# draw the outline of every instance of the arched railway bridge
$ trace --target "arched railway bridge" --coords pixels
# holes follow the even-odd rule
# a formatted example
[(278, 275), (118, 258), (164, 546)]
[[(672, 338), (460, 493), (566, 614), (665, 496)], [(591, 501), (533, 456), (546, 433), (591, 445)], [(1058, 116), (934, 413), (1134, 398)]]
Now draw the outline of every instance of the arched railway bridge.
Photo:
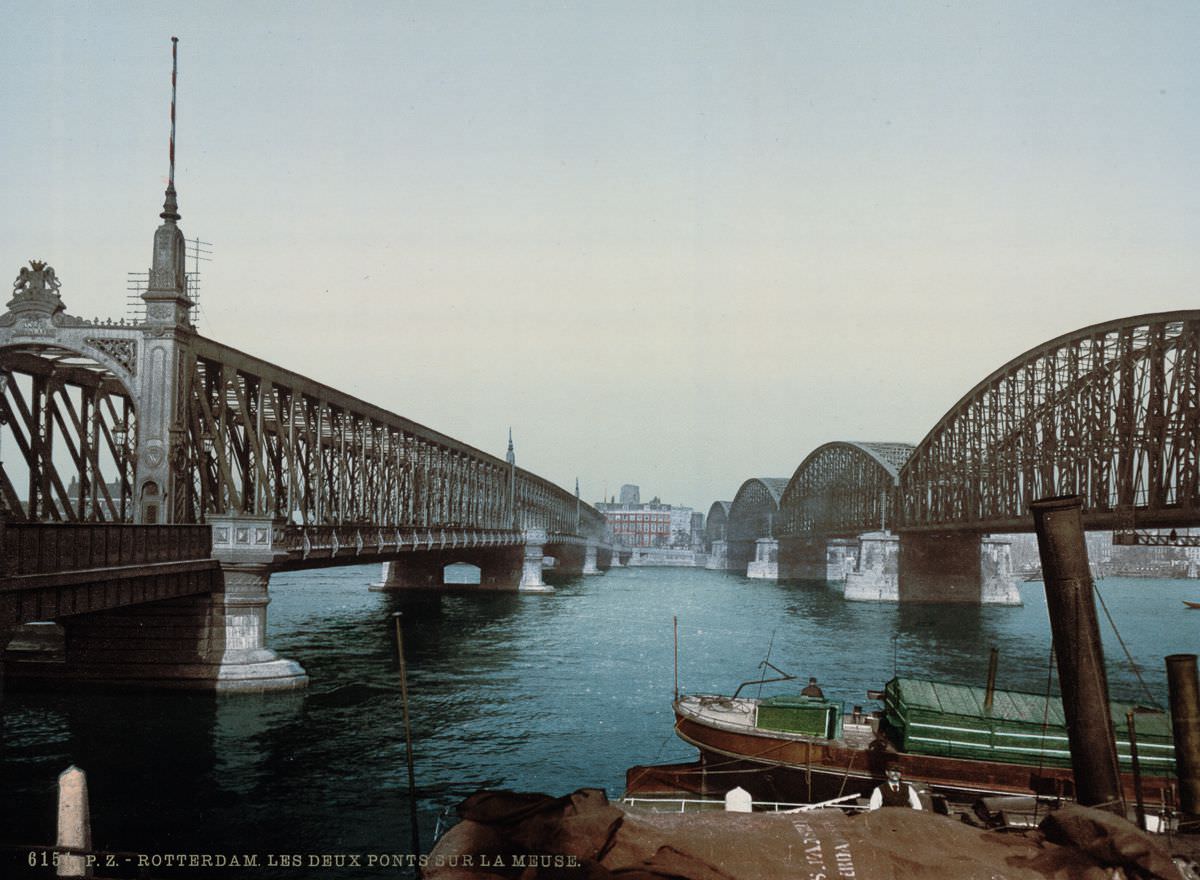
[(380, 589), (442, 585), (445, 566), (462, 561), (480, 568), (480, 588), (550, 591), (541, 578), (543, 556), (555, 557), (559, 569), (596, 573), (608, 565), (611, 551), (604, 516), (574, 494), (516, 465), (511, 442), (504, 460), (297, 373), (200, 335), (194, 327), (175, 190), (171, 182), (155, 238), (143, 317), (133, 320), (87, 320), (68, 313), (55, 269), (36, 260), (20, 271), (0, 323), (0, 526), (5, 554), (0, 572), (0, 640), (28, 621), (55, 620), (66, 629), (68, 661), (60, 673), (71, 678), (154, 683), (167, 686), (258, 690), (301, 686), (307, 679), (298, 664), (276, 657), (263, 643), (270, 574), (276, 570), (384, 562)]
[(745, 572), (748, 566), (757, 556), (757, 543), (759, 539), (774, 535), (779, 518), (779, 501), (788, 481), (786, 477), (759, 477), (746, 480), (738, 490), (729, 508), (725, 529), (726, 535), (724, 554), (729, 568)]
[(1113, 530), (1120, 542), (1146, 529), (1200, 526), (1200, 311), (1189, 310), (1134, 316), (1085, 327), (1037, 346), (999, 368), (964, 395), (917, 445), (839, 442), (824, 444), (803, 460), (782, 494), (778, 529), (780, 577), (830, 577), (846, 556), (834, 547), (856, 542), (857, 566), (847, 577), (847, 597), (921, 601), (1012, 602), (1017, 596), (1003, 546), (989, 535), (1033, 531), (1029, 502), (1049, 495), (1078, 494), (1084, 498), (1084, 527)]

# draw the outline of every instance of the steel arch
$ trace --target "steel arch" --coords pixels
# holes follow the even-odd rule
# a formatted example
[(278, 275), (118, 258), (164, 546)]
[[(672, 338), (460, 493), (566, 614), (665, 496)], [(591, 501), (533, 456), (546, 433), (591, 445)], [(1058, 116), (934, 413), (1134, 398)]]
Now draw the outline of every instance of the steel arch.
[(1090, 326), (1042, 343), (999, 368), (963, 396), (921, 442), (900, 474), (900, 526), (905, 529), (1011, 531), (1031, 529), (1030, 501), (1050, 495), (1077, 494), (1084, 498), (1086, 524), (1106, 528), (1136, 514), (1139, 525), (1153, 527), (1196, 523), (1200, 506), (1200, 309), (1133, 316)]
[(730, 505), (727, 521), (726, 533), (728, 542), (751, 541), (770, 536), (778, 519), (779, 501), (788, 480), (784, 478), (759, 477), (746, 480), (739, 489)]
[(728, 501), (715, 501), (709, 509), (705, 523), (705, 545), (711, 549), (713, 541), (722, 541), (726, 539), (729, 512), (732, 502)]
[(781, 496), (779, 537), (851, 537), (866, 531), (883, 528), (894, 520), (894, 506), (900, 470), (914, 449), (911, 444), (834, 441), (820, 446), (806, 457), (793, 474)]

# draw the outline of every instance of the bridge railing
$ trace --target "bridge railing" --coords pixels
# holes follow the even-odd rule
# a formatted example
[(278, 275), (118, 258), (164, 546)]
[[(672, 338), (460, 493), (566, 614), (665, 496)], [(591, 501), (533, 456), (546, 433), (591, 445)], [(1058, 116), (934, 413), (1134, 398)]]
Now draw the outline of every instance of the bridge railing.
[(0, 574), (12, 577), (18, 576), (152, 563), (207, 559), (212, 553), (211, 527), (207, 525), (142, 525), (95, 523), (0, 523), (3, 558), (0, 562)]

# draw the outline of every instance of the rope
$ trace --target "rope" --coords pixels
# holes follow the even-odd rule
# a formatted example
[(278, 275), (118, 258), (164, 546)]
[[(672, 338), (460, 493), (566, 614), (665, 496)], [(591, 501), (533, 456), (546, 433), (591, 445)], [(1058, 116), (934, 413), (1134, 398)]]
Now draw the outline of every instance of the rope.
[[(1048, 715), (1053, 677), (1054, 661), (1054, 648), (1052, 643), (1048, 657), (1046, 683), (1042, 724), (1042, 738), (1039, 750), (1038, 769), (1038, 777), (1042, 778), (1044, 771), (1044, 761), (1046, 756), (1045, 739), (1048, 729)], [(1037, 798), (1035, 792), (1034, 815), (1034, 823), (1038, 823), (1038, 813), (1040, 805), (1040, 798)]]
[(1142, 676), (1140, 668), (1134, 659), (1129, 649), (1118, 630), (1114, 620), (1108, 609), (1098, 585), (1093, 584), (1093, 588), (1108, 621), (1125, 655), (1129, 665), (1151, 704), (1156, 708), (1163, 712), (1163, 706), (1154, 695)]

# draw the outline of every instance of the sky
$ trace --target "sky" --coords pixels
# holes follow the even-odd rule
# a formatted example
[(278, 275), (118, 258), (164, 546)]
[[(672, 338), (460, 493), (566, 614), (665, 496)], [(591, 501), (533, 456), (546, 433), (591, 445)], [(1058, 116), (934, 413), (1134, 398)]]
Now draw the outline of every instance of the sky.
[(789, 477), (812, 450), (832, 440), (918, 442), (954, 403), (996, 368), (1048, 339), (1106, 319), (1199, 306), (1200, 6), (1189, 3), (656, 2), (56, 3), (5, 3), (6, 51), (0, 59), (0, 270), (38, 257), (56, 267), (68, 311), (85, 318), (124, 314), (126, 273), (147, 269), (167, 175), (171, 36), (179, 37), (176, 181), (184, 234), (212, 243), (214, 260), (203, 267), (200, 332), (503, 457), (511, 426), (519, 464), (594, 501), (632, 482), (648, 497), (705, 510), (753, 476)]

